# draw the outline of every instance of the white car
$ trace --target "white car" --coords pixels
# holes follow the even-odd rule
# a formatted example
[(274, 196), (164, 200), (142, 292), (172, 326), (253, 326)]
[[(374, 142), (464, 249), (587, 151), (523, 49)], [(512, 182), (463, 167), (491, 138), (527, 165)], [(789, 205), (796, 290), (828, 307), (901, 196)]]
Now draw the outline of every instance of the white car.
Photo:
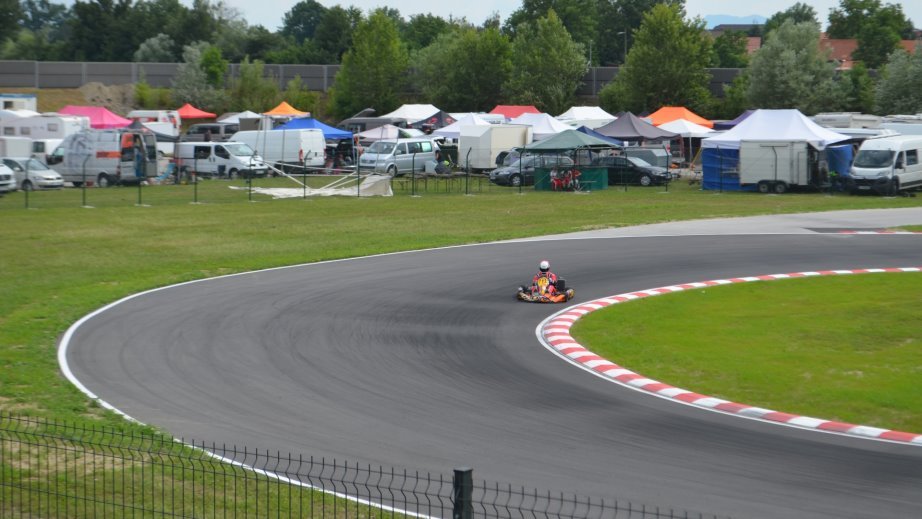
[(59, 189), (63, 187), (64, 182), (62, 176), (37, 159), (29, 157), (22, 158), (3, 158), (2, 163), (14, 172), (15, 178), (16, 186), (25, 191), (29, 191), (37, 189)]
[(0, 163), (0, 195), (17, 190), (17, 185), (13, 171), (8, 167)]

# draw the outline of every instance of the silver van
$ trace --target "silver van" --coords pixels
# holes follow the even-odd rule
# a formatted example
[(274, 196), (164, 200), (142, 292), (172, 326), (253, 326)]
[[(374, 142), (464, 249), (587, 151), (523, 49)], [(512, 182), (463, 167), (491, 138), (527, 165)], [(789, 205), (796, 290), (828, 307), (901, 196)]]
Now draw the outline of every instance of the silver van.
[(436, 153), (439, 149), (438, 144), (432, 138), (411, 138), (395, 140), (380, 140), (367, 147), (359, 160), (359, 169), (382, 173), (392, 176), (398, 176), (417, 171), (424, 172), (426, 162), (436, 162)]

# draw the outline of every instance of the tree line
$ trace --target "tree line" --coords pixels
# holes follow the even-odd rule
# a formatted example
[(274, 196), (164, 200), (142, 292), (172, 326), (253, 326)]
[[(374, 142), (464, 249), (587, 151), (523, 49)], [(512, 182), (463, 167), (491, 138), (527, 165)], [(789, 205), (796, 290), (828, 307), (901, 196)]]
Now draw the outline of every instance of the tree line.
[[(77, 0), (71, 7), (45, 0), (0, 0), (0, 58), (39, 60), (183, 62), (170, 93), (156, 93), (139, 83), (139, 97), (149, 100), (189, 101), (213, 110), (262, 109), (283, 96), (303, 103), (298, 107), (341, 119), (370, 106), (384, 114), (407, 100), (405, 92), (450, 111), (485, 111), (500, 103), (534, 104), (548, 113), (560, 113), (576, 102), (575, 92), (590, 65), (619, 66), (619, 75), (600, 92), (599, 105), (610, 111), (651, 111), (663, 105), (683, 105), (713, 118), (733, 117), (746, 108), (797, 108), (807, 113), (836, 110), (888, 113), (922, 112), (922, 95), (912, 86), (922, 80), (922, 52), (906, 53), (899, 40), (916, 38), (916, 31), (900, 5), (884, 4), (879, 0), (843, 0), (829, 12), (828, 37), (857, 39), (856, 66), (842, 73), (818, 44), (821, 29), (815, 9), (799, 2), (746, 33), (730, 31), (713, 37), (700, 18), (688, 19), (683, 0), (526, 0), (504, 21), (496, 14), (479, 23), (422, 13), (405, 18), (394, 8), (379, 8), (366, 13), (355, 7), (325, 7), (315, 0), (301, 0), (284, 14), (282, 25), (275, 30), (247, 23), (242, 14), (222, 1), (196, 0), (188, 8), (176, 0)], [(307, 92), (297, 78), (281, 92), (274, 82), (261, 76), (265, 63), (341, 64), (329, 97)], [(740, 68), (744, 71), (720, 98), (711, 96), (707, 68)], [(241, 73), (228, 85), (225, 80), (228, 62), (241, 62)], [(749, 36), (761, 36), (761, 48), (750, 56), (747, 46)]]

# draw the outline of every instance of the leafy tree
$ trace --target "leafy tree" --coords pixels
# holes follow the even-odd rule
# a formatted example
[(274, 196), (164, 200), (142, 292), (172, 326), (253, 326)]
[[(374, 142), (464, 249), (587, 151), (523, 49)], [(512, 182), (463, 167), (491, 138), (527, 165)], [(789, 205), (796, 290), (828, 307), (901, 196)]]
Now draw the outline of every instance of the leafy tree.
[(605, 65), (623, 65), (628, 52), (633, 41), (632, 37), (636, 29), (640, 27), (644, 14), (657, 5), (662, 4), (677, 7), (684, 17), (685, 0), (599, 0), (598, 11), (598, 20), (603, 22), (598, 24), (593, 49), (593, 61)]
[(220, 49), (214, 45), (210, 45), (203, 50), (201, 57), (201, 66), (205, 74), (208, 84), (216, 88), (222, 88), (229, 64), (228, 61), (223, 59)]
[(922, 80), (922, 45), (917, 45), (913, 55), (901, 49), (894, 51), (883, 70), (875, 92), (875, 103), (877, 113), (886, 114), (912, 114), (922, 112), (922, 89), (918, 88)]
[(13, 39), (19, 30), (19, 25), (20, 21), (23, 17), (23, 12), (18, 0), (0, 0), (0, 42)]
[(171, 63), (175, 61), (175, 54), (173, 50), (175, 45), (171, 38), (165, 34), (161, 33), (144, 41), (135, 52), (133, 56), (133, 61), (137, 62), (166, 63)]
[(332, 109), (337, 116), (344, 118), (369, 106), (373, 107), (380, 113), (386, 113), (396, 108), (399, 104), (399, 94), (404, 91), (405, 81), (409, 59), (407, 51), (400, 40), (395, 22), (383, 10), (376, 10), (356, 27), (353, 48), (345, 53), (341, 67), (337, 73), (332, 94)]
[[(23, 28), (36, 32), (46, 28), (55, 31), (64, 26), (69, 15), (69, 9), (65, 5), (52, 3), (47, 0), (25, 0), (21, 3)], [(0, 19), (4, 19), (4, 15), (0, 15)]]
[(283, 25), (280, 31), (282, 35), (290, 37), (298, 44), (313, 38), (317, 28), (328, 9), (315, 0), (301, 0), (290, 9), (283, 17)]
[[(450, 111), (489, 110), (501, 101), (502, 87), (509, 76), (511, 68), (511, 46), (507, 37), (499, 32), (499, 28), (495, 26), (481, 30), (465, 27), (440, 35), (433, 44), (421, 50), (417, 55), (414, 65), (418, 72), (418, 82), (425, 98), (438, 106)], [(463, 84), (464, 88), (457, 87)]]
[(449, 30), (450, 26), (449, 22), (440, 17), (429, 14), (418, 14), (410, 17), (409, 22), (405, 25), (402, 33), (403, 39), (410, 51), (421, 49), (428, 46), (441, 34)]
[(840, 91), (838, 98), (842, 100), (841, 110), (865, 113), (873, 113), (874, 109), (874, 84), (868, 72), (868, 69), (861, 63), (856, 63), (852, 68), (844, 72), (838, 82), (838, 86)]
[(730, 84), (724, 86), (724, 98), (715, 106), (715, 117), (725, 119), (734, 119), (746, 110), (751, 107), (748, 96), (749, 80), (748, 70), (744, 70), (743, 73), (734, 78)]
[(244, 49), (245, 54), (253, 60), (261, 60), (274, 49), (284, 47), (285, 43), (283, 37), (278, 34), (269, 31), (260, 25), (247, 28)]
[(826, 31), (829, 38), (840, 39), (859, 38), (862, 29), (868, 24), (884, 25), (891, 28), (903, 39), (912, 39), (913, 25), (905, 16), (900, 5), (889, 4), (882, 6), (880, 0), (840, 0), (840, 9), (831, 8), (829, 16), (829, 25)]
[(711, 98), (708, 88), (710, 77), (706, 69), (710, 62), (712, 47), (711, 39), (704, 29), (704, 22), (700, 19), (685, 21), (681, 9), (673, 5), (658, 4), (645, 15), (640, 29), (635, 33), (635, 39), (625, 65), (613, 82), (606, 85), (600, 93), (600, 101), (606, 110), (615, 111), (626, 109), (637, 112), (652, 110), (665, 105), (687, 106), (694, 110), (708, 112)]
[(818, 20), (816, 11), (812, 6), (799, 2), (783, 11), (777, 12), (767, 20), (762, 29), (762, 34), (764, 38), (767, 34), (776, 29), (782, 25), (784, 21), (789, 20), (796, 24), (807, 22), (815, 24), (818, 30), (821, 24)]
[(821, 50), (818, 44), (820, 30), (810, 22), (797, 24), (788, 19), (780, 27), (769, 34), (763, 46), (752, 58), (749, 68), (750, 75), (749, 98), (754, 105), (766, 108), (796, 108), (805, 113), (816, 113), (828, 109), (835, 101), (833, 77), (835, 67), (829, 62), (827, 53)]
[(716, 68), (744, 68), (748, 65), (749, 57), (747, 53), (748, 37), (743, 31), (726, 31), (714, 40), (711, 65)]
[(587, 53), (596, 33), (598, 22), (598, 0), (523, 0), (521, 7), (512, 13), (507, 19), (504, 29), (514, 40), (518, 37), (521, 25), (528, 23), (534, 25), (547, 16), (552, 10), (575, 42), (581, 43)]
[(240, 63), (239, 76), (233, 79), (229, 90), (230, 102), (230, 108), (235, 111), (253, 110), (260, 112), (266, 111), (274, 107), (279, 101), (279, 91), (277, 79), (265, 76), (264, 69), (264, 63), (258, 60), (251, 62), (247, 57)]
[(97, 0), (90, 2), (77, 0), (73, 7), (74, 17), (70, 20), (71, 34), (69, 45), (73, 58), (91, 61), (130, 61), (134, 52), (143, 39), (135, 28), (123, 22), (129, 17), (132, 6), (132, 0)]
[(183, 51), (183, 63), (179, 64), (172, 82), (172, 91), (175, 102), (180, 105), (187, 102), (201, 108), (210, 109), (218, 111), (224, 107), (225, 99), (223, 91), (219, 90), (208, 84), (207, 77), (202, 65), (202, 55), (210, 45), (206, 42), (198, 42), (198, 43), (186, 46)]
[(287, 82), (286, 88), (282, 94), (282, 98), (293, 106), (303, 111), (307, 111), (314, 113), (317, 111), (320, 100), (320, 95), (316, 92), (310, 91), (303, 82), (300, 76), (296, 76)]
[(525, 22), (517, 27), (517, 35), (512, 44), (512, 70), (504, 88), (511, 101), (524, 104), (534, 104), (544, 112), (561, 113), (571, 106), (577, 89), (588, 68), (582, 45), (574, 41), (553, 9), (548, 11), (547, 16), (539, 19), (535, 23)]
[(858, 38), (858, 46), (851, 56), (854, 60), (862, 62), (867, 68), (876, 69), (886, 62), (889, 54), (899, 47), (900, 35), (889, 26), (867, 23), (860, 31)]
[(353, 35), (358, 25), (363, 19), (361, 11), (356, 8), (345, 9), (339, 6), (334, 6), (327, 11), (316, 30), (313, 43), (316, 55), (312, 61), (305, 61), (309, 63), (340, 63), (345, 53), (352, 47)]

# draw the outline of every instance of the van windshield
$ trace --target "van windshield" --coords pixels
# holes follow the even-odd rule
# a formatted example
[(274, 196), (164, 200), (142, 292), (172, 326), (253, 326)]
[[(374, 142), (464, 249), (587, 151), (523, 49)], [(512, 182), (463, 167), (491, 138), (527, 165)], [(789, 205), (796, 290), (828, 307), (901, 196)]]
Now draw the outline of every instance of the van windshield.
[(238, 156), (251, 156), (255, 154), (254, 150), (248, 145), (244, 143), (235, 143), (231, 144), (225, 144), (224, 146), (231, 155)]
[(394, 149), (396, 145), (394, 142), (377, 141), (372, 144), (366, 151), (371, 153), (380, 154), (390, 154)]
[(852, 165), (861, 168), (878, 168), (890, 166), (892, 164), (895, 153), (890, 150), (859, 150)]

